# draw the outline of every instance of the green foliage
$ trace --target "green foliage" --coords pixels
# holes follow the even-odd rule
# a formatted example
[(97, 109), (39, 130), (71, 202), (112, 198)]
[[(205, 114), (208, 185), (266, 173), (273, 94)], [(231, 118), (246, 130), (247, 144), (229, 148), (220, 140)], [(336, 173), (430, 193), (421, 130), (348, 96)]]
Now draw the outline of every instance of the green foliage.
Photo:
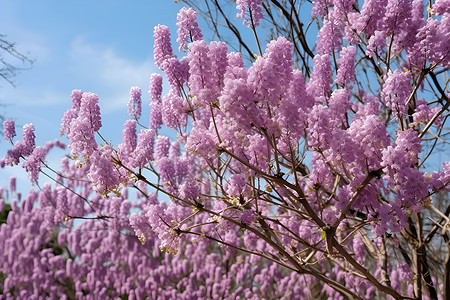
[(9, 212), (12, 210), (10, 204), (5, 204), (5, 205), (3, 209), (0, 213), (0, 225), (6, 223)]

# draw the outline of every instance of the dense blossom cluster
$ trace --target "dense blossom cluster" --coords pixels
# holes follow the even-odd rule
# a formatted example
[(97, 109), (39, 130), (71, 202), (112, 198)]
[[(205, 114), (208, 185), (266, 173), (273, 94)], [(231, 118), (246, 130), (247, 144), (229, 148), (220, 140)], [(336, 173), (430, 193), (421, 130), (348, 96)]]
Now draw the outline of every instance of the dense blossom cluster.
[[(20, 158), (29, 156), (32, 153), (35, 146), (35, 138), (34, 131), (35, 129), (33, 124), (25, 124), (23, 127), (22, 136), (22, 140), (15, 142), (13, 148), (9, 149), (4, 157), (0, 161), (0, 166), (4, 167), (6, 165), (16, 165), (20, 163)], [(14, 122), (12, 122), (10, 126), (7, 130), (10, 130), (5, 134), (9, 134), (10, 138), (13, 134), (11, 128), (14, 128)]]
[[(116, 146), (97, 135), (102, 125), (97, 95), (77, 90), (72, 91), (72, 106), (63, 116), (60, 132), (68, 137), (72, 157), (64, 159), (54, 187), (46, 183), (39, 192), (32, 190), (22, 201), (12, 198), (7, 223), (0, 226), (0, 286), (7, 298), (31, 298), (33, 294), (67, 298), (194, 299), (369, 299), (385, 294), (392, 299), (449, 297), (444, 291), (443, 272), (450, 276), (450, 269), (431, 271), (425, 256), (440, 225), (449, 220), (445, 213), (435, 214), (448, 200), (450, 185), (450, 163), (445, 161), (439, 170), (426, 173), (423, 166), (437, 143), (444, 139), (443, 126), (447, 118), (449, 96), (440, 84), (438, 75), (448, 70), (450, 37), (448, 28), (450, 12), (444, 5), (449, 1), (436, 1), (425, 18), (423, 1), (367, 0), (359, 9), (353, 1), (315, 0), (313, 9), (320, 26), (311, 73), (294, 69), (293, 42), (284, 37), (273, 39), (251, 65), (246, 66), (240, 53), (229, 51), (225, 43), (203, 41), (194, 10), (183, 8), (177, 16), (179, 50), (187, 50), (186, 56), (180, 59), (174, 55), (168, 26), (159, 25), (154, 28), (154, 57), (156, 66), (165, 73), (169, 89), (163, 95), (163, 75), (151, 74), (149, 87), (150, 111), (148, 128), (141, 125), (141, 89), (133, 86), (128, 109), (131, 119), (124, 123), (121, 143)], [(22, 140), (15, 143), (0, 162), (2, 166), (21, 163), (35, 184), (50, 147), (62, 146), (59, 141), (36, 148), (32, 124), (24, 125)], [(257, 26), (262, 15), (262, 1), (238, 1), (239, 15), (251, 26)], [(4, 124), (6, 140), (15, 137), (14, 124), (9, 121)], [(424, 87), (428, 75), (438, 91), (432, 95)], [(136, 201), (128, 193), (129, 187), (138, 190)], [(449, 239), (443, 225), (439, 238)], [(429, 151), (427, 140), (435, 143)], [(4, 200), (0, 199), (0, 208), (5, 209)], [(75, 218), (87, 219), (80, 223), (74, 222)]]
[(138, 119), (140, 118), (141, 114), (141, 98), (142, 92), (140, 88), (138, 87), (132, 87), (130, 90), (130, 99), (128, 103), (128, 112), (131, 118)]
[(15, 137), (16, 136), (15, 127), (15, 122), (12, 120), (5, 120), (3, 123), (3, 135), (5, 140), (9, 140)]
[(178, 28), (177, 32), (178, 36), (177, 41), (180, 44), (179, 49), (180, 51), (187, 50), (187, 43), (198, 40), (202, 40), (203, 36), (196, 20), (197, 16), (197, 12), (191, 8), (182, 8), (178, 14), (177, 17), (178, 22), (177, 23)]
[(244, 19), (243, 24), (248, 26), (249, 27), (255, 27), (259, 26), (259, 22), (262, 17), (263, 17), (262, 8), (262, 0), (237, 0), (236, 3), (237, 3), (237, 7), (236, 8), (241, 10), (242, 11), (235, 16), (238, 18), (242, 18)]
[[(288, 272), (273, 262), (253, 259), (229, 248), (221, 248), (209, 239), (198, 237), (194, 243), (189, 243), (175, 256), (160, 253), (161, 243), (149, 230), (148, 222), (161, 223), (161, 227), (167, 226), (157, 214), (140, 217), (133, 213), (128, 221), (131, 210), (139, 209), (163, 213), (169, 221), (168, 214), (179, 217), (190, 213), (188, 208), (181, 209), (158, 203), (154, 194), (142, 199), (140, 204), (128, 201), (124, 192), (121, 196), (104, 199), (93, 194), (87, 195), (91, 205), (86, 205), (85, 199), (62, 187), (52, 187), (47, 183), (39, 193), (32, 191), (19, 203), (13, 198), (7, 221), (0, 229), (1, 272), (8, 275), (1, 284), (5, 298), (33, 299), (43, 295), (47, 298), (78, 299), (89, 299), (127, 297), (134, 299), (184, 299), (201, 298), (256, 299), (269, 296), (276, 297), (283, 296), (298, 299), (320, 293), (317, 280)], [(87, 220), (78, 225), (70, 218), (93, 213), (99, 217), (108, 216), (108, 218), (97, 220)], [(242, 213), (242, 221), (250, 224), (255, 217), (250, 211)], [(135, 238), (132, 225), (137, 234), (146, 236), (144, 245)], [(61, 221), (65, 228), (58, 232), (54, 226)], [(88, 184), (80, 183), (79, 187), (89, 188)], [(2, 209), (5, 203), (3, 197), (0, 201)], [(235, 241), (244, 244), (244, 238)], [(76, 170), (73, 164), (69, 171)], [(304, 286), (305, 279), (310, 285)]]

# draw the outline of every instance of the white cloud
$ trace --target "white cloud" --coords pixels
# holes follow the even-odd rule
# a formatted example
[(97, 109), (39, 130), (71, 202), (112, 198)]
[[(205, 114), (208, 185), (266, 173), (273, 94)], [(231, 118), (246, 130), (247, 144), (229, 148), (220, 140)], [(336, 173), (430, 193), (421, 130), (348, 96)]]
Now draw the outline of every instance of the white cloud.
[(78, 37), (73, 40), (70, 50), (71, 70), (74, 75), (82, 77), (85, 82), (83, 86), (89, 86), (92, 92), (101, 94), (102, 111), (109, 112), (121, 109), (125, 109), (129, 98), (129, 91), (132, 86), (139, 86), (143, 91), (143, 97), (146, 93), (148, 84), (151, 73), (156, 72), (151, 55), (142, 61), (135, 60), (121, 56), (112, 48), (90, 44), (82, 37)]

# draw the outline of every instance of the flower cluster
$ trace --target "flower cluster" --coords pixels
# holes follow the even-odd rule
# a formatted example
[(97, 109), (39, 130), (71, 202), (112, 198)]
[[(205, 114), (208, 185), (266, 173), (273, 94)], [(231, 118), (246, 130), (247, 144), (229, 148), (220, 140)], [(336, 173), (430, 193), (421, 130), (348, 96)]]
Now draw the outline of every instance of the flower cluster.
[[(368, 299), (386, 294), (396, 300), (428, 294), (433, 300), (444, 294), (439, 291), (441, 270), (425, 262), (427, 250), (437, 257), (443, 253), (429, 246), (448, 234), (443, 223), (449, 219), (437, 210), (447, 202), (446, 193), (450, 188), (450, 163), (445, 161), (439, 171), (429, 172), (427, 161), (438, 143), (445, 146), (448, 139), (445, 129), (449, 97), (440, 81), (448, 66), (449, 25), (450, 14), (443, 1), (435, 1), (426, 19), (423, 15), (424, 5), (418, 1), (368, 0), (361, 5), (349, 0), (316, 0), (313, 9), (319, 26), (317, 46), (307, 52), (308, 40), (301, 42), (302, 25), (289, 27), (296, 36), (273, 38), (253, 61), (244, 63), (241, 53), (229, 52), (227, 43), (203, 41), (194, 10), (183, 8), (178, 15), (178, 41), (185, 57), (179, 58), (173, 53), (168, 26), (159, 25), (154, 28), (154, 63), (166, 75), (151, 74), (149, 87), (150, 111), (148, 127), (141, 125), (141, 90), (133, 86), (128, 107), (131, 119), (124, 122), (121, 143), (116, 146), (98, 133), (102, 125), (97, 95), (76, 90), (71, 93), (72, 106), (62, 118), (61, 133), (68, 136), (71, 156), (64, 159), (55, 177), (55, 186), (45, 183), (39, 192), (32, 190), (22, 201), (11, 183), (11, 207), (0, 200), (1, 210), (11, 210), (0, 228), (0, 286), (7, 298), (32, 298), (33, 293), (54, 297), (66, 294), (68, 298), (255, 299), (290, 298)], [(15, 143), (0, 162), (1, 166), (21, 163), (35, 184), (50, 147), (63, 145), (57, 142), (36, 148), (33, 125), (27, 123), (23, 130), (22, 140)], [(262, 16), (262, 1), (237, 0), (245, 24), (256, 28)], [(4, 137), (11, 141), (15, 134), (13, 121), (4, 123)], [(283, 20), (298, 18), (282, 9)], [(129, 189), (137, 189), (137, 197), (129, 196)], [(274, 18), (272, 7), (267, 7), (270, 18)], [(302, 71), (295, 68), (301, 60)], [(289, 5), (287, 0), (277, 5)], [(422, 259), (416, 259), (420, 249)]]
[(136, 120), (140, 118), (141, 114), (141, 95), (142, 93), (140, 88), (138, 87), (132, 87), (130, 90), (130, 99), (128, 103), (128, 112), (131, 118), (136, 119)]
[(242, 18), (244, 19), (243, 24), (249, 26), (247, 27), (255, 28), (259, 26), (259, 22), (262, 17), (263, 17), (261, 5), (262, 5), (262, 0), (236, 0), (237, 8), (238, 9), (242, 11), (235, 16), (238, 18)]
[(3, 123), (3, 136), (5, 140), (9, 140), (15, 137), (16, 136), (15, 127), (15, 122), (12, 120), (5, 120)]
[(188, 8), (183, 7), (179, 12), (177, 16), (178, 21), (176, 25), (178, 26), (177, 34), (178, 34), (177, 42), (180, 44), (179, 49), (181, 51), (189, 49), (186, 45), (190, 42), (201, 40), (203, 36), (196, 20), (197, 16), (197, 12), (191, 8), (187, 9)]

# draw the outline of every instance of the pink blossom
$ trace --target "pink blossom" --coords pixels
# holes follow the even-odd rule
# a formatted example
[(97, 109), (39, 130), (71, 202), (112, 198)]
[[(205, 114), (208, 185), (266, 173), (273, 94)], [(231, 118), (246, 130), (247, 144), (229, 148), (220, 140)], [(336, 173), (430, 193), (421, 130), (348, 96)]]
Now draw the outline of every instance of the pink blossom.
[(70, 142), (68, 147), (72, 150), (72, 155), (76, 156), (79, 152), (84, 158), (90, 156), (98, 147), (90, 121), (89, 119), (79, 117), (74, 119), (71, 126), (71, 130), (68, 135)]
[(263, 56), (258, 58), (256, 62), (249, 68), (247, 81), (248, 85), (253, 91), (255, 95), (255, 100), (262, 103), (266, 103), (271, 106), (276, 106), (281, 96), (288, 87), (292, 76), (292, 45), (285, 37), (281, 37), (276, 40), (270, 42), (267, 46), (266, 52)]
[(152, 73), (150, 79), (149, 88), (149, 92), (150, 103), (160, 102), (161, 100), (161, 96), (163, 89), (162, 87), (163, 79), (161, 75), (156, 73)]
[(69, 109), (65, 112), (61, 121), (60, 130), (60, 134), (61, 136), (65, 134), (68, 135), (69, 135), (71, 128), (71, 122), (78, 117), (78, 111), (72, 108), (70, 109)]
[(165, 73), (171, 87), (176, 90), (179, 90), (187, 80), (188, 76), (188, 64), (186, 58), (180, 61), (175, 57), (169, 57), (162, 64), (161, 68)]
[(120, 157), (122, 161), (126, 164), (128, 163), (130, 159), (132, 159), (131, 155), (135, 149), (137, 145), (136, 126), (137, 123), (136, 120), (127, 120), (124, 124), (124, 128), (122, 132), (122, 142), (118, 147)]
[(259, 26), (259, 20), (263, 17), (261, 5), (262, 5), (262, 0), (237, 0), (236, 2), (237, 6), (236, 8), (240, 10), (241, 10), (241, 12), (236, 14), (237, 19), (238, 18), (242, 18), (244, 19), (243, 24), (246, 25), (251, 28), (251, 27), (255, 27)]
[[(440, 109), (438, 108), (440, 107), (429, 108), (428, 103), (425, 99), (421, 98), (416, 101), (416, 107), (415, 111), (413, 115), (413, 120), (414, 120), (413, 124), (417, 125), (421, 123), (428, 123)], [(441, 125), (441, 116), (440, 116), (436, 119), (435, 123), (436, 127)]]
[[(224, 87), (221, 95), (219, 99), (219, 103), (222, 111), (228, 116), (237, 122), (241, 127), (246, 128), (250, 127), (251, 124), (262, 125), (263, 121), (259, 116), (258, 108), (253, 100), (253, 94), (245, 78), (238, 78), (234, 79), (230, 78), (224, 78)], [(230, 75), (228, 71), (226, 75)]]
[(148, 163), (153, 160), (153, 149), (155, 134), (154, 130), (150, 129), (144, 129), (139, 132), (138, 138), (138, 142), (136, 147), (130, 159), (130, 165), (134, 168), (138, 167), (142, 168)]
[(357, 21), (356, 27), (359, 33), (364, 32), (368, 37), (373, 35), (376, 30), (381, 30), (381, 22), (385, 14), (386, 9), (388, 0), (368, 0), (363, 3), (360, 16)]
[(322, 103), (327, 98), (330, 91), (331, 75), (331, 67), (329, 55), (325, 54), (323, 55), (316, 55), (314, 58), (314, 68), (309, 82), (307, 85), (307, 90), (308, 94), (312, 96), (316, 103)]
[(356, 153), (359, 158), (363, 158), (364, 162), (363, 163), (368, 165), (370, 171), (379, 169), (382, 157), (382, 150), (390, 145), (390, 139), (383, 123), (377, 115), (368, 115), (368, 116), (354, 120), (351, 124), (348, 130), (350, 135), (359, 146), (362, 152), (363, 153)]
[(257, 215), (256, 214), (253, 210), (250, 209), (246, 209), (242, 214), (240, 218), (240, 221), (245, 224), (250, 225), (253, 223), (256, 218)]
[(381, 30), (376, 30), (372, 36), (370, 37), (368, 45), (367, 44), (366, 54), (370, 57), (382, 56), (386, 52), (385, 48), (386, 44), (386, 32)]
[(164, 157), (168, 157), (169, 151), (170, 146), (171, 146), (169, 138), (165, 136), (159, 135), (158, 134), (156, 141), (155, 152), (154, 156), (156, 160), (158, 160)]
[(247, 185), (246, 179), (244, 174), (234, 174), (230, 176), (228, 184), (226, 191), (230, 196), (235, 197), (239, 197), (245, 193), (250, 191), (249, 187)]
[(186, 147), (187, 151), (206, 158), (210, 158), (216, 155), (217, 147), (217, 138), (208, 130), (207, 130), (200, 125), (194, 124), (194, 125), (187, 140)]
[(172, 48), (170, 39), (170, 35), (169, 28), (164, 25), (155, 26), (153, 36), (155, 41), (154, 46), (154, 56), (155, 64), (158, 68), (162, 68), (163, 62), (167, 59), (173, 56)]
[(313, 3), (313, 7), (311, 13), (311, 15), (318, 15), (322, 17), (326, 16), (328, 11), (328, 8), (332, 6), (333, 2), (334, 1), (322, 0), (314, 0)]
[(440, 15), (444, 15), (446, 13), (450, 13), (450, 1), (448, 0), (436, 0), (433, 5), (432, 7), (433, 11), (434, 12)]
[(328, 17), (325, 19), (324, 24), (318, 34), (317, 39), (317, 45), (316, 49), (318, 54), (331, 54), (341, 46), (341, 39), (343, 35), (343, 31), (345, 23), (341, 20), (344, 20), (339, 16), (335, 16), (338, 14), (333, 10), (328, 13)]
[(90, 167), (88, 176), (92, 181), (93, 189), (100, 194), (106, 195), (112, 191), (116, 191), (120, 182), (119, 174), (116, 168), (113, 164), (110, 159), (113, 149), (109, 146), (105, 146), (98, 151), (93, 152), (90, 156)]
[(336, 119), (336, 120), (339, 124), (339, 125), (346, 122), (347, 112), (349, 110), (350, 106), (350, 95), (347, 89), (338, 89), (334, 90), (329, 100), (329, 107)]
[(30, 154), (33, 150), (35, 146), (35, 136), (34, 132), (35, 128), (33, 124), (25, 124), (23, 127), (22, 138), (23, 144), (24, 142), (24, 147), (22, 150), (21, 155), (26, 156)]
[(40, 173), (42, 163), (43, 163), (48, 151), (42, 147), (38, 146), (39, 147), (35, 147), (33, 151), (22, 164), (22, 166), (29, 174), (30, 181), (34, 184), (36, 184), (38, 179), (39, 171)]
[(162, 121), (164, 125), (170, 128), (174, 129), (178, 127), (185, 126), (187, 120), (186, 111), (184, 107), (184, 101), (178, 93), (178, 92), (172, 90), (163, 97), (162, 106)]
[(9, 191), (13, 193), (16, 192), (16, 178), (15, 176), (11, 176), (9, 180)]
[(195, 181), (189, 180), (186, 181), (179, 186), (180, 196), (182, 199), (189, 200), (196, 200), (199, 198), (200, 194), (200, 190), (198, 184), (195, 183)]
[(140, 118), (141, 114), (141, 95), (142, 93), (140, 88), (138, 87), (132, 87), (130, 90), (130, 98), (128, 104), (128, 112), (131, 118), (136, 119), (136, 120)]
[(338, 60), (338, 69), (336, 78), (334, 82), (343, 85), (347, 85), (355, 81), (355, 70), (354, 63), (355, 65), (354, 59), (355, 61), (356, 49), (352, 46), (350, 46), (342, 49), (340, 53), (340, 57)]
[(329, 116), (331, 113), (330, 109), (321, 105), (315, 105), (312, 109), (309, 114), (308, 123), (308, 134), (309, 132), (308, 146), (312, 149), (320, 149), (324, 150), (329, 148), (332, 138), (332, 124), (330, 124), (330, 120)]
[(382, 90), (384, 104), (393, 111), (393, 112), (398, 118), (402, 118), (407, 112), (407, 108), (406, 103), (411, 93), (412, 89), (410, 82), (411, 80), (411, 74), (408, 72), (403, 72), (398, 69), (393, 72), (389, 71)]
[(12, 120), (5, 120), (3, 123), (3, 136), (5, 140), (9, 140), (13, 139), (16, 135), (15, 128), (15, 122)]
[(187, 44), (197, 40), (202, 40), (203, 36), (196, 20), (197, 16), (197, 12), (191, 8), (187, 8), (183, 7), (176, 16), (178, 21), (176, 24), (178, 27), (177, 33), (178, 35), (177, 42), (180, 44), (179, 49), (181, 51), (188, 49)]
[[(226, 43), (222, 42), (211, 42), (209, 46), (209, 50), (208, 55), (210, 59), (212, 66), (213, 82), (217, 87), (218, 92), (223, 89), (224, 83), (224, 79), (227, 67), (228, 67), (228, 55), (227, 53), (228, 49)], [(218, 94), (215, 96), (217, 97), (220, 95)]]
[(214, 76), (211, 66), (211, 60), (208, 54), (209, 48), (204, 40), (200, 40), (190, 43), (188, 57), (189, 65), (189, 78), (188, 80), (189, 92), (193, 99), (193, 103), (198, 106), (203, 107), (215, 101), (214, 94), (215, 88), (213, 80)]
[(150, 80), (149, 89), (150, 107), (151, 107), (149, 124), (150, 123), (149, 127), (156, 130), (160, 128), (162, 124), (162, 114), (161, 109), (162, 103), (161, 99), (162, 89), (162, 77), (160, 74), (152, 73)]
[(72, 108), (76, 111), (78, 112), (81, 106), (81, 103), (83, 95), (83, 91), (79, 90), (72, 90), (71, 94)]

